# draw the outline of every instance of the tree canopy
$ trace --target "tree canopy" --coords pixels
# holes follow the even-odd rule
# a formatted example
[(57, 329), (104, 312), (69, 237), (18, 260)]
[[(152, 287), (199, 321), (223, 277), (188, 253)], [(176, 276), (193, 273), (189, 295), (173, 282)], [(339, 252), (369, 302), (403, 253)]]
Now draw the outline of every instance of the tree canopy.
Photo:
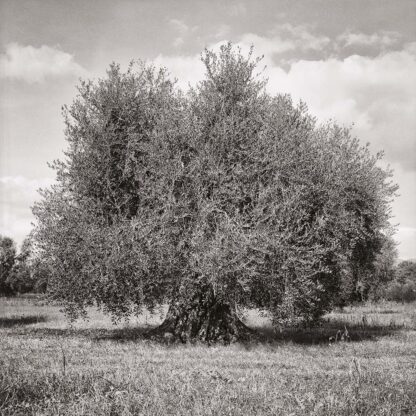
[(294, 105), (289, 95), (270, 95), (266, 89), (267, 82), (255, 74), (259, 59), (244, 55), (229, 43), (221, 47), (218, 53), (206, 50), (202, 55), (206, 70), (205, 79), (187, 92), (181, 92), (169, 78), (167, 71), (141, 62), (132, 64), (125, 73), (114, 63), (103, 80), (81, 82), (78, 96), (70, 107), (64, 107), (68, 147), (65, 160), (54, 162), (58, 183), (44, 192), (42, 201), (33, 208), (38, 221), (35, 235), (42, 258), (51, 274), (48, 284), (51, 296), (64, 302), (68, 315), (74, 318), (84, 313), (87, 306), (96, 304), (116, 319), (167, 303), (170, 308), (162, 329), (185, 341), (194, 338), (205, 340), (230, 340), (245, 336), (250, 331), (237, 319), (236, 306), (260, 308), (270, 315), (276, 325), (312, 322), (337, 303), (345, 277), (372, 266), (389, 226), (390, 206), (396, 187), (391, 181), (391, 172), (380, 167), (378, 163), (383, 154), (372, 155), (368, 146), (362, 146), (349, 130), (332, 122), (320, 126), (309, 114), (305, 104)]

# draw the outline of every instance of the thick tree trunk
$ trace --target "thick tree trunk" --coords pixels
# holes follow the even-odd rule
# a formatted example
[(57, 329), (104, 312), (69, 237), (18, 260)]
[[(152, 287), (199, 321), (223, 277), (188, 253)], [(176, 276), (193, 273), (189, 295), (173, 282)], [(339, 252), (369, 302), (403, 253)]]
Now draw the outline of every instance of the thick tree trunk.
[(227, 303), (216, 298), (211, 288), (195, 293), (188, 297), (184, 296), (179, 297), (171, 303), (165, 319), (161, 325), (150, 332), (150, 336), (163, 339), (167, 341), (174, 341), (189, 342), (187, 341), (219, 342), (228, 343), (243, 340), (248, 340), (256, 338), (256, 332), (249, 328), (240, 320), (234, 307)]

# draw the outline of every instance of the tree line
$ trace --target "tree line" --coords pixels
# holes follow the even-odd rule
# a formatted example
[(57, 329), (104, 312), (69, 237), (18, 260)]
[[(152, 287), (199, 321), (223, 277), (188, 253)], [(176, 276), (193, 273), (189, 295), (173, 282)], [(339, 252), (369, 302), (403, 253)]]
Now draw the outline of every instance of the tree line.
[(10, 296), (18, 294), (31, 293), (46, 293), (48, 274), (46, 266), (36, 254), (32, 238), (27, 236), (24, 240), (18, 253), (16, 244), (12, 238), (0, 235), (0, 296)]

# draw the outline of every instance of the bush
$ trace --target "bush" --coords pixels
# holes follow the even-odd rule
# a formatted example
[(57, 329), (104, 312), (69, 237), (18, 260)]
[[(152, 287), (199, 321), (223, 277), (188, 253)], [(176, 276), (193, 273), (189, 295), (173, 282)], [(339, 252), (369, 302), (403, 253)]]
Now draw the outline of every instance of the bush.
[(411, 302), (416, 300), (416, 284), (412, 282), (401, 284), (397, 282), (393, 282), (392, 284), (388, 286), (385, 292), (385, 298), (388, 300), (405, 303), (406, 302)]

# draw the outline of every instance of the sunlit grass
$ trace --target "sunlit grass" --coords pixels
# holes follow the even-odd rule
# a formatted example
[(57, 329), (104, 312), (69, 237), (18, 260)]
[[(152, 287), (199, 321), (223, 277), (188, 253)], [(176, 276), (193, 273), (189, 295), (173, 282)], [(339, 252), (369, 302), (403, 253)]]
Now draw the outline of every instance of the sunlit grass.
[[(274, 332), (266, 319), (251, 311), (247, 315), (247, 323), (264, 333), (264, 339), (261, 343), (210, 346), (200, 345), (158, 344), (142, 338), (145, 329), (160, 322), (161, 316), (150, 317), (149, 313), (114, 326), (110, 319), (97, 311), (91, 310), (89, 321), (77, 321), (71, 327), (56, 306), (46, 306), (36, 299), (0, 299), (0, 414), (73, 415), (252, 415), (387, 415), (416, 414), (416, 310), (414, 304), (376, 304), (349, 308), (329, 314), (319, 328)], [(329, 345), (327, 337), (346, 325), (353, 341)]]

